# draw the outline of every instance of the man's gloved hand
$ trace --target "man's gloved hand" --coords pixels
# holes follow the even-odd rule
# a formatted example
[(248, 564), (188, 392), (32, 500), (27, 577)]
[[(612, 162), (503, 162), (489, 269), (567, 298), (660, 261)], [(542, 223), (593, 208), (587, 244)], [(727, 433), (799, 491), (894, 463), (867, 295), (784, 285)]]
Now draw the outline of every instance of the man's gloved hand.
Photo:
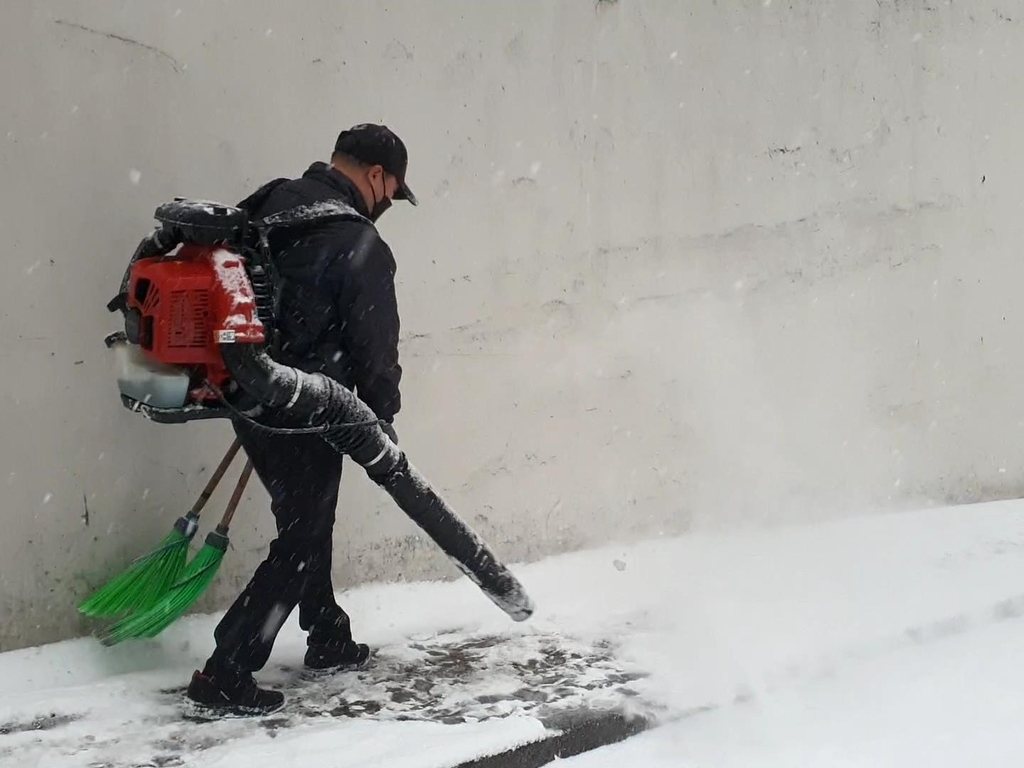
[(381, 420), (380, 423), (381, 428), (393, 443), (397, 445), (399, 443), (397, 433), (392, 423)]

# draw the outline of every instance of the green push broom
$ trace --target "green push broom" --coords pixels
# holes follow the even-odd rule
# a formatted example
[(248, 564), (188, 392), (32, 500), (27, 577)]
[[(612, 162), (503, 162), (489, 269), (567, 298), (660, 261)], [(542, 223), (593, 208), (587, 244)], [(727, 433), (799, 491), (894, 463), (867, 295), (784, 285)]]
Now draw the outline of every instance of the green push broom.
[(129, 568), (101, 587), (80, 604), (79, 611), (91, 617), (114, 617), (134, 611), (146, 610), (154, 605), (178, 579), (185, 565), (189, 545), (196, 531), (199, 516), (239, 449), (241, 443), (236, 439), (230, 447), (193, 507), (175, 522), (171, 532), (149, 553), (135, 560)]
[(212, 583), (224, 557), (229, 543), (227, 535), (230, 524), (252, 470), (252, 462), (247, 460), (224, 514), (216, 529), (208, 534), (204, 545), (178, 578), (155, 604), (121, 620), (109, 628), (100, 638), (103, 644), (109, 646), (131, 639), (154, 637), (184, 614), (198, 599)]

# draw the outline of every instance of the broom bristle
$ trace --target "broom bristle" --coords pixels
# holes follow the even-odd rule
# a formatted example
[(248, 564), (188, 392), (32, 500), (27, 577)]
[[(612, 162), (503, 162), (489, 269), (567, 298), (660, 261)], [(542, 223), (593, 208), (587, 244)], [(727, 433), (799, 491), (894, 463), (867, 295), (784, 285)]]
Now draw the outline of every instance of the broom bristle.
[(153, 606), (179, 577), (186, 563), (188, 546), (191, 538), (174, 528), (155, 549), (138, 559), (126, 570), (101, 587), (80, 604), (79, 609), (83, 614), (94, 617), (112, 617), (132, 611), (145, 610)]
[(212, 543), (209, 539), (183, 571), (178, 579), (155, 604), (117, 622), (100, 638), (104, 645), (113, 645), (129, 639), (154, 637), (185, 613), (192, 606), (211, 584), (225, 555), (225, 549)]

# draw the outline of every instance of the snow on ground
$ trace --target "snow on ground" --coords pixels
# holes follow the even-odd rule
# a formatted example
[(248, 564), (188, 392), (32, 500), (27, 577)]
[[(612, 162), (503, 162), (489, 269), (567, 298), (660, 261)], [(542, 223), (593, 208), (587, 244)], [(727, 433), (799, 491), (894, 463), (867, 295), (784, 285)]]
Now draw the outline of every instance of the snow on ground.
[[(175, 691), (208, 653), (215, 617), (189, 617), (151, 641), (107, 649), (88, 639), (0, 654), (0, 675), (6, 694), (0, 702), (0, 765), (35, 766), (126, 765), (263, 766), (306, 763), (335, 766), (449, 766), (544, 734), (544, 712), (568, 706), (618, 707), (652, 713), (666, 724), (627, 742), (567, 761), (571, 765), (774, 766), (961, 765), (969, 758), (987, 765), (1008, 765), (1022, 749), (1024, 662), (1024, 503), (1008, 502), (858, 518), (797, 528), (663, 539), (567, 555), (515, 569), (539, 606), (536, 616), (525, 624), (513, 624), (469, 582), (367, 586), (341, 595), (359, 637), (381, 649), (375, 672), (341, 675), (290, 700), (294, 716), (204, 725), (181, 721)], [(292, 616), (261, 679), (287, 686), (302, 658), (303, 640)]]
[(798, 682), (789, 688), (679, 721), (624, 742), (564, 761), (564, 768), (620, 768), (627, 765), (648, 768), (794, 768), (798, 766), (828, 766), (885, 768), (986, 766), (1020, 766), (1024, 752), (1024, 668), (1023, 631), (1020, 620), (985, 626), (932, 643), (906, 646), (881, 657), (848, 664), (819, 678)]

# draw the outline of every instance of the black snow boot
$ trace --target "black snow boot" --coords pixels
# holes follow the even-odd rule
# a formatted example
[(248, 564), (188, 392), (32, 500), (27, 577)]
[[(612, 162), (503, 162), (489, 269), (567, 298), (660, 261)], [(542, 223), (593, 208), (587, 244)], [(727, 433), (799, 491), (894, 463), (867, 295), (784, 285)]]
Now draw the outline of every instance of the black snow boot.
[(319, 641), (311, 635), (307, 643), (307, 650), (304, 660), (305, 666), (314, 670), (340, 671), (361, 668), (366, 662), (370, 655), (370, 648), (365, 644), (357, 643), (351, 640), (343, 641)]
[(186, 693), (187, 698), (205, 715), (256, 716), (272, 712), (283, 706), (284, 696), (281, 692), (260, 688), (251, 674), (243, 672), (239, 673), (213, 668), (208, 664), (202, 672), (196, 670)]

